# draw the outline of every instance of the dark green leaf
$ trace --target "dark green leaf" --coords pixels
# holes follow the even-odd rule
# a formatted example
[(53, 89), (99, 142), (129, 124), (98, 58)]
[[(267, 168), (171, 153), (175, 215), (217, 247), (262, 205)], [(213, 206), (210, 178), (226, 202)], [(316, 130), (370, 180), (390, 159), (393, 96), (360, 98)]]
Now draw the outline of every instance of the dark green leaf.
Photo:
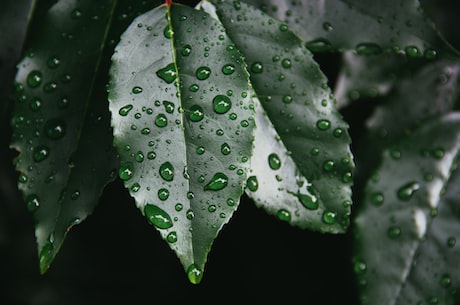
[(410, 136), (397, 142), (384, 152), (382, 164), (367, 186), (365, 200), (356, 215), (355, 224), (356, 249), (354, 267), (362, 292), (363, 304), (426, 304), (453, 304), (454, 298), (452, 292), (459, 288), (460, 272), (459, 274), (460, 258), (458, 249), (454, 248), (456, 239), (460, 238), (458, 191), (457, 183), (459, 176), (456, 164), (460, 146), (460, 113), (453, 113), (425, 123)]
[[(353, 166), (353, 158), (349, 149), (350, 139), (347, 126), (335, 108), (335, 102), (324, 76), (301, 39), (288, 29), (286, 25), (245, 4), (232, 1), (215, 1), (217, 14), (224, 25), (229, 35), (243, 54), (249, 67), (251, 82), (260, 101), (256, 103), (256, 131), (254, 147), (254, 157), (251, 162), (251, 176), (248, 182), (247, 194), (254, 199), (255, 203), (280, 219), (302, 228), (333, 233), (344, 232), (348, 227), (351, 201), (351, 187)], [(204, 1), (203, 6), (209, 10), (213, 10)]]
[(208, 253), (215, 237), (236, 209), (243, 191), (251, 156), (254, 121), (254, 109), (251, 99), (253, 94), (250, 86), (242, 57), (226, 34), (224, 28), (207, 14), (179, 5), (163, 5), (137, 18), (123, 35), (114, 55), (111, 71), (110, 104), (116, 146), (120, 154), (121, 164), (119, 175), (134, 198), (138, 207), (177, 254), (192, 283), (200, 282)]
[(92, 212), (105, 185), (115, 177), (114, 172), (117, 165), (115, 154), (112, 148), (112, 140), (107, 107), (104, 95), (93, 87), (103, 89), (103, 84), (95, 83), (100, 60), (112, 14), (114, 9), (115, 1), (105, 0), (95, 5), (93, 1), (60, 1), (51, 7), (28, 43), (29, 49), (26, 57), (19, 63), (16, 78), (17, 99), (13, 115), (13, 123), (14, 132), (11, 146), (20, 152), (15, 165), (19, 173), (19, 187), (23, 194), (29, 210), (34, 213), (41, 272), (45, 272), (61, 246), (65, 236), (72, 226), (82, 221)]
[(432, 23), (426, 17), (418, 0), (364, 1), (352, 0), (322, 1), (318, 0), (314, 1), (305, 0), (284, 2), (281, 6), (279, 1), (273, 0), (268, 1), (254, 0), (247, 0), (248, 3), (261, 7), (268, 13), (277, 18), (286, 22), (307, 41), (308, 47), (314, 52), (325, 52), (339, 50), (354, 50), (359, 54), (365, 55), (378, 54), (388, 50), (392, 50), (399, 53), (404, 53), (411, 57), (423, 57), (430, 58), (459, 53), (442, 39)]

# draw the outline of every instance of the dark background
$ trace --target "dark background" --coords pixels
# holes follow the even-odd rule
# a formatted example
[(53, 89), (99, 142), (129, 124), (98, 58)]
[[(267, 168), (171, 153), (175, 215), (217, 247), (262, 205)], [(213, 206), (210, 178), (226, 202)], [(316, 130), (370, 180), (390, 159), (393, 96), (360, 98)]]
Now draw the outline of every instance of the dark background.
[[(278, 220), (255, 207), (251, 200), (243, 196), (240, 206), (231, 221), (224, 228), (214, 243), (201, 284), (197, 285), (190, 284), (179, 261), (166, 243), (135, 207), (134, 202), (119, 180), (107, 186), (94, 213), (86, 220), (71, 231), (51, 267), (44, 276), (39, 273), (32, 215), (27, 210), (16, 187), (17, 175), (12, 164), (15, 152), (8, 148), (11, 132), (9, 117), (11, 110), (10, 88), (14, 77), (14, 65), (21, 56), (21, 44), (14, 40), (21, 39), (23, 32), (19, 21), (27, 17), (21, 14), (20, 5), (29, 2), (25, 0), (3, 0), (2, 5), (7, 8), (0, 13), (17, 15), (18, 24), (0, 24), (3, 28), (0, 37), (0, 117), (0, 305), (108, 304), (116, 302), (129, 304), (230, 303), (260, 304), (289, 303), (333, 305), (359, 303), (351, 262), (353, 244), (352, 231), (342, 235), (327, 235), (298, 229)], [(459, 40), (455, 28), (455, 16), (459, 11), (453, 1), (432, 1), (422, 1), (428, 7), (433, 7), (432, 18), (440, 25), (448, 39), (455, 44)], [(356, 105), (342, 111), (350, 125), (353, 139), (359, 139), (363, 119), (372, 109)], [(315, 56), (333, 86), (340, 62), (339, 54)]]

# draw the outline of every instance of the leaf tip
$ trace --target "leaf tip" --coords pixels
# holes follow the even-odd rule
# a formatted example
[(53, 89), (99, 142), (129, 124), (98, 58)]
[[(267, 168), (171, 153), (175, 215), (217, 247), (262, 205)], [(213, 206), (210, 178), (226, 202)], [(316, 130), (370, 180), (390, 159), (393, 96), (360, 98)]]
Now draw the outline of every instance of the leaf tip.
[(54, 258), (55, 254), (54, 251), (54, 247), (52, 243), (46, 243), (41, 249), (39, 253), (39, 264), (40, 274), (42, 275), (46, 273), (46, 272), (49, 268), (51, 263)]
[(188, 267), (187, 272), (187, 276), (190, 282), (191, 283), (195, 285), (199, 284), (201, 282), (203, 274), (203, 271), (196, 266), (195, 264), (192, 264)]

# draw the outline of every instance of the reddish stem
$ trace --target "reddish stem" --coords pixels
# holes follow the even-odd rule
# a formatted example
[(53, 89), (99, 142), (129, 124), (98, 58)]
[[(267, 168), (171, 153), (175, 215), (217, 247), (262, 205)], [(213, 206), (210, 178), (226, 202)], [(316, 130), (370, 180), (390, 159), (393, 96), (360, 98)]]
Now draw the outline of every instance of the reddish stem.
[(165, 0), (165, 4), (166, 6), (170, 6), (172, 4), (172, 0)]

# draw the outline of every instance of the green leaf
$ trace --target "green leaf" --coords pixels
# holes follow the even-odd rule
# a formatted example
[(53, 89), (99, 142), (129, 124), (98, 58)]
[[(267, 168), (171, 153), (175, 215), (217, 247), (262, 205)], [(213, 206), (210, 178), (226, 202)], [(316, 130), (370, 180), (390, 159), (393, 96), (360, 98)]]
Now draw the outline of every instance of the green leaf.
[(254, 0), (247, 0), (248, 3), (261, 7), (269, 14), (287, 23), (306, 40), (310, 50), (314, 52), (321, 52), (353, 50), (362, 55), (378, 54), (388, 50), (406, 54), (411, 57), (421, 57), (432, 58), (438, 56), (445, 56), (458, 55), (459, 53), (444, 40), (426, 16), (418, 0), (365, 1), (353, 0), (323, 1), (318, 0), (314, 1), (306, 0), (285, 2), (281, 6), (279, 1), (273, 0), (268, 1)]
[(252, 92), (242, 56), (226, 34), (224, 28), (207, 14), (182, 5), (163, 5), (137, 18), (123, 35), (113, 57), (109, 98), (116, 146), (120, 154), (121, 164), (119, 175), (134, 198), (137, 206), (177, 254), (192, 283), (200, 282), (209, 250), (218, 233), (236, 209), (243, 192), (251, 155), (254, 124), (252, 97)]
[(454, 304), (453, 292), (460, 287), (460, 275), (459, 271), (460, 262), (459, 249), (454, 247), (456, 239), (460, 238), (458, 191), (457, 183), (460, 178), (456, 165), (460, 144), (460, 113), (452, 113), (425, 123), (408, 137), (397, 142), (384, 152), (382, 164), (368, 184), (364, 201), (356, 213), (355, 224), (356, 250), (354, 262), (354, 269), (361, 287), (363, 304), (417, 304), (426, 302), (430, 304)]
[(17, 97), (12, 122), (14, 131), (11, 146), (20, 152), (16, 160), (16, 168), (19, 172), (19, 188), (23, 194), (28, 208), (34, 215), (41, 273), (45, 272), (61, 246), (66, 235), (71, 227), (85, 219), (94, 209), (104, 186), (115, 177), (116, 157), (113, 149), (108, 110), (105, 100), (103, 84), (96, 82), (102, 52), (115, 3), (115, 1), (101, 1), (96, 5), (91, 1), (59, 1), (52, 6), (35, 30), (35, 34), (28, 43), (29, 49), (25, 58), (19, 63), (16, 78)]
[[(335, 233), (344, 232), (348, 227), (350, 211), (353, 158), (349, 148), (350, 138), (347, 131), (348, 127), (335, 108), (335, 102), (324, 76), (301, 39), (288, 29), (286, 25), (243, 3), (231, 1), (215, 1), (216, 12), (231, 38), (242, 52), (249, 67), (251, 82), (260, 101), (256, 103), (256, 129), (253, 158), (251, 162), (251, 172), (246, 192), (255, 202), (257, 206), (262, 207), (270, 214), (276, 215), (279, 219), (300, 227), (318, 231)], [(205, 8), (212, 10), (204, 1)]]

